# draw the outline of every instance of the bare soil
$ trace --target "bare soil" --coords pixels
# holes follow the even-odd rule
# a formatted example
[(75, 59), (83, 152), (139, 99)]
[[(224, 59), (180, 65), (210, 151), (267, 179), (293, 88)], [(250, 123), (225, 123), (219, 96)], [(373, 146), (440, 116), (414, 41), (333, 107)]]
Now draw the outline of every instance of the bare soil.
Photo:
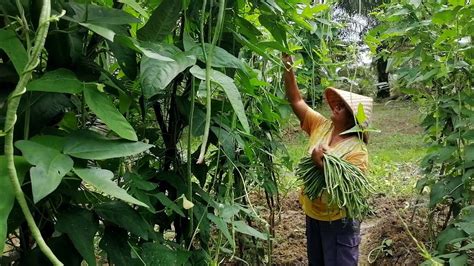
[[(429, 228), (427, 224), (427, 211), (423, 202), (418, 202), (414, 199), (395, 199), (382, 196), (378, 196), (372, 199), (373, 213), (367, 220), (363, 221), (361, 228), (362, 241), (360, 247), (359, 265), (419, 265), (423, 260), (414, 241), (407, 232), (401, 219), (407, 224), (410, 231), (417, 240), (429, 247)], [(298, 192), (293, 192), (281, 201), (281, 211), (278, 218), (276, 218), (275, 233), (276, 234), (273, 249), (272, 261), (274, 265), (307, 265), (305, 225), (305, 216), (298, 201)], [(385, 240), (386, 246), (379, 248)], [(370, 262), (368, 256), (373, 249)], [(415, 207), (416, 203), (420, 206)]]

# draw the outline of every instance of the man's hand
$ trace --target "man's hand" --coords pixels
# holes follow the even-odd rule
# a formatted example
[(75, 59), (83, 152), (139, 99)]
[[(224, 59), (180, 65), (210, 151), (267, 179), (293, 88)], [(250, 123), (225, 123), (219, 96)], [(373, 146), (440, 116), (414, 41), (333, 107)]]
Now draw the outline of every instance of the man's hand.
[(319, 145), (318, 147), (314, 147), (312, 151), (311, 156), (313, 161), (318, 167), (318, 168), (322, 169), (324, 165), (323, 160), (324, 154), (326, 153), (327, 149), (328, 148), (324, 145)]
[(291, 56), (285, 53), (282, 53), (282, 61), (284, 65), (286, 70), (287, 70), (291, 69), (293, 64), (293, 60)]

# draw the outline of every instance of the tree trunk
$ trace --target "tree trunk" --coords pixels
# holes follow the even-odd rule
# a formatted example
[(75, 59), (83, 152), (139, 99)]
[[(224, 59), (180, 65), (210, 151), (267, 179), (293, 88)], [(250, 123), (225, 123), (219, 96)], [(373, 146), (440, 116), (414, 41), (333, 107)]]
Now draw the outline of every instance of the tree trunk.
[[(387, 71), (386, 72), (387, 64), (387, 60), (382, 57), (379, 57), (376, 62), (378, 79), (377, 90), (377, 97), (378, 99), (382, 99), (390, 97), (390, 87), (388, 81), (390, 80), (388, 79), (389, 75)], [(378, 53), (385, 48), (382, 44), (381, 46), (377, 47), (377, 53)]]

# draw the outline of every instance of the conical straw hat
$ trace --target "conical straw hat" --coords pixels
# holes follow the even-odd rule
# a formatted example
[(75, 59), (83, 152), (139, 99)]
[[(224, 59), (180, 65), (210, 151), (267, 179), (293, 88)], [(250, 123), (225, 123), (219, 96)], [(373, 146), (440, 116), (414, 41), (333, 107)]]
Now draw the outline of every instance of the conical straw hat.
[(343, 101), (345, 104), (351, 111), (353, 115), (357, 114), (359, 104), (363, 105), (364, 112), (367, 119), (363, 126), (363, 127), (367, 127), (370, 122), (371, 117), (372, 113), (373, 103), (373, 98), (354, 93), (329, 87), (325, 90), (325, 97), (331, 109), (333, 109), (337, 103)]

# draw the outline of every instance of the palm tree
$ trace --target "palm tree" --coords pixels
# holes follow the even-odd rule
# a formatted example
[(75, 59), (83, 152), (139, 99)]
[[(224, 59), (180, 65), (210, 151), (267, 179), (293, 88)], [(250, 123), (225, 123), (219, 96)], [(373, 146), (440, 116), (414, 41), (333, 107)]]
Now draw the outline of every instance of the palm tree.
[[(346, 31), (342, 31), (341, 34), (344, 37), (355, 33), (350, 31), (356, 30), (360, 34), (360, 39), (362, 42), (362, 36), (370, 29), (377, 26), (378, 22), (370, 13), (382, 4), (388, 2), (388, 0), (361, 0), (357, 1), (351, 0), (339, 0), (337, 3), (337, 7), (344, 11), (347, 15), (351, 17), (354, 22), (357, 18), (357, 16), (363, 16), (367, 21), (364, 28), (351, 27), (347, 27)], [(387, 60), (380, 56), (376, 60), (376, 67), (378, 79), (377, 88), (377, 98), (381, 99), (390, 97), (390, 88), (388, 84), (389, 78), (389, 74), (386, 70), (387, 66)], [(377, 53), (386, 48), (382, 43), (377, 49)]]

